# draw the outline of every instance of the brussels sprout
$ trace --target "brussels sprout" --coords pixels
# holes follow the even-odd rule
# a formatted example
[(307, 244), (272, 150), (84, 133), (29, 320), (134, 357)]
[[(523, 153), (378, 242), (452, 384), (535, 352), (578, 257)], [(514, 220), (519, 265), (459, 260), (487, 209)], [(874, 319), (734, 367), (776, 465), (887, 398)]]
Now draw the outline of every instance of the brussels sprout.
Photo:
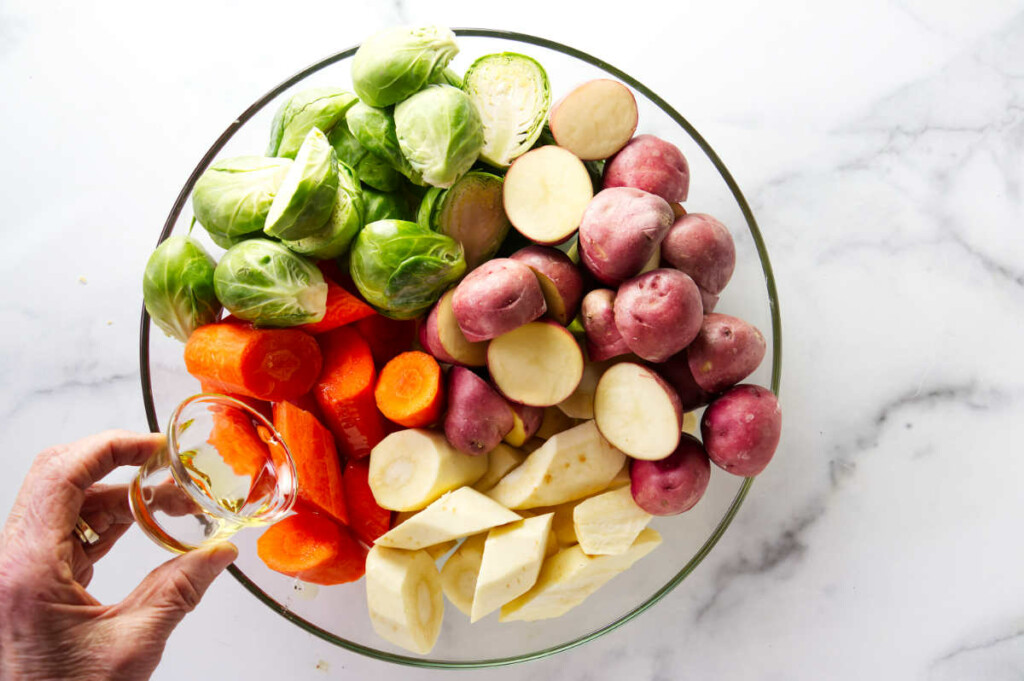
[(417, 28), (397, 27), (384, 30), (369, 37), (358, 49), (352, 61), (352, 78), (355, 91), (362, 101), (374, 107), (382, 107), (397, 103), (416, 92), (442, 72), (458, 51), (454, 33), (447, 28), (431, 26)]
[(217, 161), (204, 171), (196, 183), (192, 195), (193, 211), (199, 223), (211, 233), (223, 237), (232, 237), (262, 230), (275, 195), (292, 165), (290, 159), (244, 156)]
[(262, 238), (266, 236), (261, 232), (253, 232), (236, 236), (228, 236), (213, 232), (208, 230), (208, 234), (212, 242), (216, 245), (226, 250), (243, 241), (255, 238)]
[(338, 257), (347, 250), (352, 240), (364, 224), (364, 202), (358, 179), (354, 171), (344, 163), (338, 162), (339, 182), (338, 193), (331, 216), (322, 228), (310, 236), (294, 241), (283, 240), (284, 245), (298, 253), (320, 259), (330, 259)]
[(281, 244), (264, 239), (251, 239), (238, 244), (227, 251), (217, 265), (213, 278), (217, 299), (236, 317), (250, 321), (259, 326), (291, 326), (320, 321), (326, 312), (327, 286), (319, 269), (309, 260), (292, 252)]
[(387, 219), (408, 220), (412, 219), (412, 213), (405, 198), (401, 194), (389, 192), (380, 192), (368, 187), (363, 187), (362, 191), (365, 210), (365, 224)]
[(503, 207), (503, 179), (490, 173), (472, 171), (463, 176), (449, 189), (431, 188), (421, 203), (417, 219), (418, 223), (435, 231), (453, 238), (463, 246), (467, 269), (473, 269), (494, 256), (512, 228)]
[(215, 262), (197, 241), (187, 236), (172, 236), (159, 245), (148, 260), (143, 277), (143, 291), (145, 307), (151, 318), (166, 335), (185, 342), (197, 327), (216, 321), (221, 310), (214, 288), (214, 276)]
[(344, 119), (345, 112), (358, 100), (353, 93), (335, 88), (315, 88), (296, 93), (278, 109), (272, 123), (271, 136), (266, 155), (294, 158), (310, 130), (315, 127), (326, 133), (333, 129), (336, 124)]
[(348, 127), (359, 143), (367, 150), (415, 183), (423, 184), (422, 178), (403, 155), (398, 139), (392, 110), (371, 107), (361, 102), (352, 107), (346, 115)]
[(339, 183), (337, 157), (326, 137), (318, 128), (313, 128), (308, 134), (293, 164), (279, 188), (267, 215), (264, 232), (273, 237), (294, 240), (308, 236), (317, 231), (330, 217), (337, 194)]
[(485, 55), (476, 60), (465, 73), (465, 90), (481, 116), (483, 126), (484, 142), (480, 155), (485, 162), (500, 168), (508, 167), (512, 160), (529, 150), (540, 135), (546, 121), (551, 99), (549, 82), (546, 72), (537, 61), (525, 55), (509, 52)]
[(398, 319), (413, 318), (425, 312), (449, 286), (460, 278), (466, 269), (461, 245), (451, 238), (431, 231), (413, 222), (398, 220), (381, 220), (366, 225), (357, 237), (350, 251), (350, 272), (353, 280), (363, 297), (387, 316)]
[(332, 130), (328, 135), (328, 139), (337, 154), (338, 160), (350, 166), (362, 182), (381, 191), (390, 192), (398, 189), (401, 178), (401, 174), (385, 161), (363, 147), (350, 130), (346, 121), (342, 119)]
[(483, 129), (479, 113), (465, 92), (447, 85), (430, 85), (395, 106), (394, 119), (400, 151), (408, 162), (422, 177), (425, 182), (436, 187), (449, 187), (474, 164), (483, 145)]

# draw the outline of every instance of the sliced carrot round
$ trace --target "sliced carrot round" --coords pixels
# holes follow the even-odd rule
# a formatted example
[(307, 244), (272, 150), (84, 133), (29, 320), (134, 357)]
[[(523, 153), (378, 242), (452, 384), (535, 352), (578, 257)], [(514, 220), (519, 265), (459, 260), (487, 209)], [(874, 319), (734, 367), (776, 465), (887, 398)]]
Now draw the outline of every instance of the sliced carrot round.
[(422, 427), (433, 424), (439, 419), (443, 403), (442, 378), (440, 366), (432, 356), (420, 351), (411, 351), (400, 354), (387, 363), (381, 372), (375, 391), (375, 397), (378, 408), (388, 419), (409, 428)]

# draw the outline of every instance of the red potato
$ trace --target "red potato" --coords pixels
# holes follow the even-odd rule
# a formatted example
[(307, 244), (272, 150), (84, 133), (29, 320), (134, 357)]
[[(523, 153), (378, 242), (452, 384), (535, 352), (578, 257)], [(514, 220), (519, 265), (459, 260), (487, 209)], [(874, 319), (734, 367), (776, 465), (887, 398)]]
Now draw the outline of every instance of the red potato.
[(638, 121), (638, 112), (635, 97), (623, 83), (609, 79), (595, 79), (579, 85), (560, 100), (550, 109), (549, 126), (553, 137), (558, 145), (567, 149), (583, 160), (599, 160), (608, 158), (617, 152), (629, 141), (636, 129)]
[(511, 254), (510, 259), (523, 263), (533, 270), (541, 287), (547, 307), (547, 314), (563, 325), (568, 325), (576, 315), (583, 295), (584, 285), (583, 277), (578, 268), (566, 254), (554, 248), (542, 246), (529, 246)]
[(733, 274), (736, 259), (735, 246), (729, 230), (720, 222), (708, 214), (692, 213), (678, 218), (671, 227), (662, 243), (662, 259), (677, 269), (691, 276), (697, 285), (706, 292), (717, 296), (723, 290)]
[(687, 214), (687, 212), (681, 204), (677, 202), (671, 202), (670, 205), (673, 211), (675, 218), (681, 217)]
[(587, 294), (582, 301), (581, 310), (582, 323), (586, 333), (586, 345), (588, 358), (593, 361), (602, 361), (614, 357), (630, 353), (631, 351), (615, 324), (614, 307), (615, 293), (608, 289), (595, 289)]
[(543, 316), (547, 308), (542, 289), (536, 276), (530, 267), (520, 262), (506, 258), (498, 258), (486, 262), (464, 278), (455, 289), (452, 300), (452, 308), (456, 321), (464, 336), (470, 342), (487, 341)]
[(556, 405), (571, 395), (581, 380), (583, 369), (583, 355), (573, 335), (564, 327), (555, 322), (542, 320), (526, 324), (492, 340), (488, 348), (488, 369), (497, 388), (507, 399), (521, 404), (540, 407)]
[(705, 412), (701, 424), (701, 432), (703, 443), (710, 458), (717, 466), (730, 473), (742, 476), (754, 476), (762, 472), (771, 460), (777, 448), (781, 433), (781, 409), (775, 396), (771, 391), (756, 385), (745, 384), (735, 386), (711, 403)]
[(704, 289), (698, 286), (700, 293), (704, 314), (709, 314), (713, 312), (719, 300), (719, 295), (709, 293)]
[(687, 161), (681, 151), (674, 145), (653, 135), (646, 134), (634, 137), (628, 144), (606, 163), (603, 174), (603, 188), (626, 186), (640, 189), (660, 196), (668, 202), (682, 202), (687, 199), (689, 186), (689, 170)]
[(711, 472), (709, 458), (699, 440), (688, 434), (683, 434), (674, 452), (666, 458), (656, 461), (633, 460), (630, 464), (630, 482), (632, 497), (639, 507), (653, 515), (663, 516), (679, 514), (693, 508), (703, 495), (708, 487)]
[(615, 325), (629, 349), (641, 358), (654, 362), (664, 361), (684, 348), (695, 338), (700, 329), (703, 317), (699, 289), (688, 275), (673, 269), (657, 269), (626, 281), (620, 286), (614, 301)]
[(680, 399), (684, 412), (690, 412), (708, 404), (711, 400), (713, 395), (703, 390), (696, 382), (691, 372), (688, 359), (688, 351), (685, 349), (656, 366), (656, 369), (661, 376), (672, 385)]
[(602, 190), (588, 204), (579, 228), (579, 251), (581, 262), (603, 283), (615, 285), (638, 274), (650, 260), (673, 223), (673, 213), (670, 206), (663, 198), (639, 189), (628, 187), (614, 187)]
[(487, 341), (472, 343), (467, 340), (459, 327), (453, 311), (452, 300), (456, 289), (450, 289), (440, 298), (426, 318), (420, 325), (418, 333), (419, 341), (423, 348), (441, 362), (456, 365), (473, 367), (486, 365)]
[(683, 423), (683, 412), (681, 403), (673, 388), (653, 370), (633, 362), (622, 362), (607, 369), (598, 382), (594, 397), (594, 417), (597, 427), (608, 442), (632, 458), (646, 460), (660, 460), (672, 454), (680, 440)]
[(766, 352), (766, 342), (760, 331), (755, 327), (740, 319), (728, 315), (711, 313), (705, 315), (698, 335), (687, 348), (688, 364), (696, 383), (707, 393), (719, 393), (749, 376), (760, 364)]
[(465, 454), (474, 455), (486, 454), (496, 447), (512, 429), (514, 424), (513, 413), (508, 403), (484, 380), (468, 369), (454, 366), (448, 373), (448, 410), (444, 420), (444, 433), (451, 445)]
[(528, 440), (533, 437), (541, 426), (544, 416), (544, 409), (515, 403), (509, 403), (513, 416), (513, 428), (504, 437), (504, 441), (514, 447), (520, 447)]
[(518, 231), (536, 244), (558, 244), (569, 238), (578, 227), (587, 204), (593, 196), (593, 186), (583, 162), (568, 150), (552, 145), (546, 145), (532, 150), (517, 158), (506, 173), (503, 189), (503, 203), (509, 219)]

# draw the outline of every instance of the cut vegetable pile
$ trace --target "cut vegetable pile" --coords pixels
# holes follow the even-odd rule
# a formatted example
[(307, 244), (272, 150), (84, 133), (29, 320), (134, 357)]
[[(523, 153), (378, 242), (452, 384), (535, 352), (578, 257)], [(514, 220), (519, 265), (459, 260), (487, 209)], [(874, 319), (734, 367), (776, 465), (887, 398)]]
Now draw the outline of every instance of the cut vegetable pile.
[[(684, 154), (670, 142), (638, 131), (637, 104), (628, 86), (606, 78), (578, 84), (552, 106), (548, 75), (535, 59), (515, 53), (482, 55), (461, 78), (448, 67), (458, 48), (451, 30), (428, 27), (384, 30), (366, 41), (353, 58), (353, 93), (329, 87), (298, 92), (280, 106), (266, 155), (218, 160), (198, 179), (192, 198), (196, 220), (225, 251), (217, 264), (192, 236), (173, 236), (156, 248), (143, 279), (146, 309), (159, 328), (185, 343), (185, 365), (205, 390), (236, 396), (271, 416), (295, 459), (298, 489), (295, 514), (265, 530), (257, 554), (271, 570), (327, 586), (365, 579), (369, 616), (378, 635), (417, 654), (429, 653), (440, 635), (445, 597), (474, 622), (496, 612), (500, 621), (531, 621), (564, 615), (657, 547), (662, 537), (647, 525), (653, 518), (691, 510), (708, 487), (712, 466), (742, 477), (760, 474), (780, 442), (781, 410), (770, 390), (740, 383), (759, 367), (767, 348), (762, 332), (741, 319), (712, 311), (734, 270), (736, 253), (729, 230), (712, 216), (686, 212), (690, 173)], [(216, 434), (220, 450), (233, 451), (232, 438), (252, 437), (228, 424)], [(693, 411), (706, 407), (697, 439)]]

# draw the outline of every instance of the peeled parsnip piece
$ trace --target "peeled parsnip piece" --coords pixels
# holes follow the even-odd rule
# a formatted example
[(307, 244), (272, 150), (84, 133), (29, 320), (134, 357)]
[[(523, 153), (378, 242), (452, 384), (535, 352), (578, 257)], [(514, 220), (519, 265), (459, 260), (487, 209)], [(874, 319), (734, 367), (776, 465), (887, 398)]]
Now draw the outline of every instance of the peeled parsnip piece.
[(612, 490), (618, 489), (622, 487), (628, 487), (631, 482), (629, 466), (629, 462), (628, 461), (609, 483), (607, 489)]
[(503, 201), (506, 213), (513, 225), (522, 235), (538, 244), (558, 244), (570, 237), (579, 226), (585, 209), (593, 196), (593, 186), (583, 162), (570, 151), (554, 145), (546, 145), (531, 150), (516, 159), (506, 173), (503, 189)]
[(630, 487), (624, 487), (591, 497), (579, 503), (573, 511), (574, 530), (581, 548), (587, 555), (617, 555), (627, 551), (641, 531), (647, 526), (653, 516), (639, 507), (633, 499)]
[(493, 488), (507, 473), (522, 463), (526, 459), (526, 454), (504, 443), (499, 443), (489, 454), (488, 468), (485, 474), (472, 487), (480, 492), (486, 492)]
[(529, 518), (513, 524), (493, 529), (487, 535), (479, 574), (476, 583), (471, 612), (471, 623), (478, 620), (529, 590), (537, 580), (548, 544), (553, 514), (548, 514)]
[(638, 111), (635, 98), (630, 90), (622, 83), (608, 79), (596, 79), (581, 84), (552, 106), (549, 123), (552, 135), (560, 146), (567, 148), (583, 160), (599, 160), (608, 158), (618, 151), (629, 141), (636, 129), (638, 121)]
[(525, 509), (559, 504), (603, 491), (623, 466), (626, 455), (610, 445), (601, 435), (593, 421), (588, 421), (575, 427), (552, 436), (543, 446), (531, 453), (521, 465), (510, 471), (487, 495), (509, 509)]
[(467, 538), (447, 560), (441, 570), (440, 575), (443, 592), (450, 602), (466, 615), (470, 617), (477, 579), (480, 569), (487, 533), (482, 533)]
[(518, 521), (522, 517), (470, 487), (462, 487), (444, 495), (424, 509), (378, 538), (375, 543), (379, 546), (415, 550), (479, 533), (494, 527)]
[(430, 653), (440, 632), (444, 609), (440, 576), (433, 558), (425, 551), (408, 551), (383, 547), (374, 545), (366, 557), (366, 587), (367, 603), (371, 622), (377, 634), (398, 646), (420, 654)]
[(642, 365), (630, 362), (622, 362), (608, 369), (600, 378), (594, 396), (595, 421), (602, 434), (612, 444), (633, 458), (647, 460), (660, 460), (672, 454), (679, 442), (683, 421), (683, 412), (681, 402), (675, 390), (654, 371)]
[(626, 552), (611, 556), (587, 556), (578, 544), (566, 548), (545, 561), (534, 587), (518, 598), (502, 607), (500, 621), (533, 621), (561, 616), (584, 601), (589, 596), (618, 574), (629, 568), (661, 543), (661, 536), (653, 529), (645, 528)]
[(471, 485), (484, 475), (488, 465), (486, 456), (471, 456), (460, 452), (450, 445), (442, 433), (419, 429), (407, 429), (390, 434), (373, 449), (370, 454), (369, 483), (376, 502), (389, 510), (408, 511), (423, 509), (447, 492), (465, 485)]
[[(451, 540), (423, 548), (436, 560), (439, 559), (456, 546), (458, 540)], [(397, 513), (392, 527), (396, 527), (418, 513), (420, 511), (406, 511)]]

